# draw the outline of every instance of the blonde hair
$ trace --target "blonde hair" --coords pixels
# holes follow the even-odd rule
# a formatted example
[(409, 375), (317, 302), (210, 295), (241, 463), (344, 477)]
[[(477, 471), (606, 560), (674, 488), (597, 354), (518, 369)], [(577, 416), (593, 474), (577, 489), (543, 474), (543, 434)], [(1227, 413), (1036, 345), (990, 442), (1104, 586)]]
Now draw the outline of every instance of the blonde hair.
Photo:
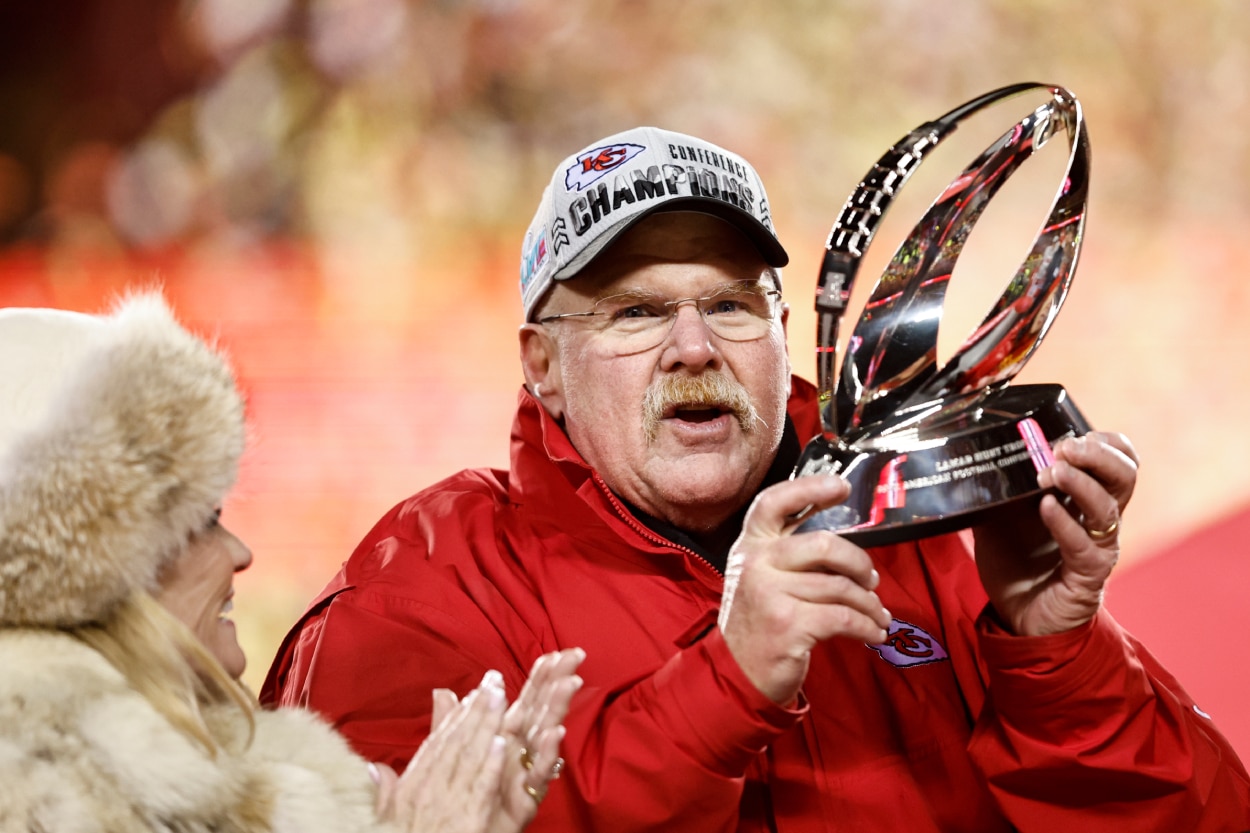
[(243, 685), (231, 677), (198, 638), (145, 590), (137, 589), (130, 593), (104, 621), (67, 628), (69, 633), (105, 657), (141, 695), (182, 734), (198, 743), (215, 759), (223, 740), (215, 736), (204, 716), (203, 706), (224, 704), (235, 706), (248, 726), (248, 745), (252, 738), (255, 727), (253, 698)]

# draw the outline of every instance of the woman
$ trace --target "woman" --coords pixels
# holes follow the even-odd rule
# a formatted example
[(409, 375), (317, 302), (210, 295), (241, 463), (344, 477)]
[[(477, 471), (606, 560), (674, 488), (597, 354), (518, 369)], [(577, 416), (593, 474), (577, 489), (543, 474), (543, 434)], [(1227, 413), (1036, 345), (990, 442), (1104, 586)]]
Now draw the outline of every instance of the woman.
[(499, 674), (490, 673), (460, 702), (449, 692), (435, 692), (435, 730), (402, 776), (362, 761), (319, 719), (301, 710), (258, 711), (238, 680), (246, 663), (230, 620), (233, 575), (251, 564), (251, 552), (220, 523), (220, 503), (233, 482), (244, 443), (243, 403), (223, 357), (179, 326), (158, 294), (131, 297), (107, 317), (32, 308), (0, 310), (0, 831), (306, 831), (409, 830), (511, 833), (532, 819), (550, 778), (558, 776), (561, 724), (579, 680), (580, 650), (540, 657), (516, 702), (508, 707)]

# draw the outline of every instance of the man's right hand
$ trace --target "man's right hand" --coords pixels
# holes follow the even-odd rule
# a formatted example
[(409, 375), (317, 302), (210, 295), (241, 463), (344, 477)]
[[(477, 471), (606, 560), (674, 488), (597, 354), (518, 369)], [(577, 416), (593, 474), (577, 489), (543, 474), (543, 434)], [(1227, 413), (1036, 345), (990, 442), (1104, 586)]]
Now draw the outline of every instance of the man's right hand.
[(867, 552), (829, 531), (817, 531), (794, 536), (792, 517), (806, 508), (824, 509), (846, 499), (850, 487), (841, 477), (820, 475), (801, 477), (771, 486), (756, 497), (746, 516), (742, 532), (729, 553), (719, 625), (729, 649), (751, 682), (774, 702), (785, 705), (793, 702), (806, 676), (812, 647), (828, 638), (843, 637), (878, 645), (886, 639), (890, 616), (874, 591), (880, 579)]

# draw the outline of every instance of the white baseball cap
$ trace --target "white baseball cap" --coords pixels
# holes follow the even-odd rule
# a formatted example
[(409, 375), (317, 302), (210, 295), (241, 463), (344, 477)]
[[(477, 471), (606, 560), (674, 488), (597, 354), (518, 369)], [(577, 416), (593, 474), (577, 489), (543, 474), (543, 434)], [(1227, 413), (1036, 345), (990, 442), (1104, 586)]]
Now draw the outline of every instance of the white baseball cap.
[(556, 281), (572, 278), (622, 233), (644, 217), (658, 210), (689, 210), (714, 215), (735, 225), (756, 245), (768, 265), (778, 267), (788, 264), (788, 256), (776, 236), (763, 184), (754, 168), (743, 157), (695, 137), (651, 127), (638, 127), (601, 139), (565, 159), (556, 169), (523, 241), (520, 269), (520, 288), (526, 321), (532, 320), (536, 306)]

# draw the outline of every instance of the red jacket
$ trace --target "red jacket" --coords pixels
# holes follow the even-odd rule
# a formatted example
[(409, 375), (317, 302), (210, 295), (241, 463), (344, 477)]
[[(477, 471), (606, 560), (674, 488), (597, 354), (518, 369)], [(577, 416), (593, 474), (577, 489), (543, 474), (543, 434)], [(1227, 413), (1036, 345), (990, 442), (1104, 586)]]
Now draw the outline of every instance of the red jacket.
[[(1250, 784), (1232, 748), (1170, 675), (1105, 613), (1083, 629), (1049, 637), (1021, 638), (999, 632), (982, 612), (987, 601), (970, 556), (956, 535), (870, 550), (882, 579), (878, 594), (895, 617), (886, 647), (833, 639), (815, 650), (798, 711), (768, 702), (745, 678), (715, 627), (723, 577), (694, 553), (662, 538), (633, 518), (535, 400), (523, 391), (513, 432), (511, 471), (466, 470), (398, 504), (372, 530), (285, 640), (262, 691), (262, 702), (309, 706), (329, 717), (363, 756), (402, 767), (428, 732), (433, 687), (467, 692), (490, 667), (503, 672), (510, 697), (516, 695), (532, 662), (543, 652), (580, 645), (587, 651), (562, 750), (568, 766), (543, 803), (533, 829), (605, 831), (936, 831), (1239, 831), (1250, 827)], [(789, 411), (801, 437), (813, 436), (819, 428), (812, 386), (797, 379)]]

